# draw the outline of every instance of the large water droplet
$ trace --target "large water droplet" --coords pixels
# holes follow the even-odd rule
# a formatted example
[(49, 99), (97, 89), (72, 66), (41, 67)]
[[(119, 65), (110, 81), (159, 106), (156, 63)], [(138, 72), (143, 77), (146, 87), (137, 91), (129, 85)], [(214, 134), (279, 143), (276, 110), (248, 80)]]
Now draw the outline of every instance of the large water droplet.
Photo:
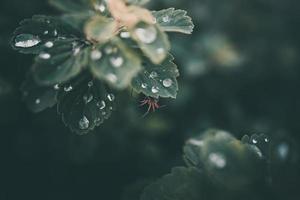
[(163, 82), (164, 87), (168, 87), (167, 88), (172, 86), (173, 82), (171, 79), (167, 78), (168, 79), (164, 79)]
[(154, 86), (153, 86), (151, 90), (153, 94), (154, 93), (155, 94), (159, 92), (159, 88)]
[(52, 56), (48, 53), (41, 53), (40, 55), (39, 53), (39, 58), (44, 59), (50, 59), (51, 57)]
[(101, 51), (95, 49), (95, 50), (92, 51), (90, 56), (92, 60), (97, 60), (101, 59), (102, 55)]
[(92, 94), (88, 94), (83, 96), (83, 101), (84, 99), (85, 104), (87, 104), (93, 100), (93, 95)]
[(226, 160), (224, 156), (222, 154), (218, 153), (210, 153), (208, 157), (208, 159), (212, 165), (213, 164), (215, 167), (220, 168), (224, 168), (226, 165)]
[(72, 91), (73, 88), (70, 84), (69, 86), (65, 86), (64, 89), (65, 92), (68, 92)]
[(163, 48), (159, 48), (155, 51), (159, 54), (164, 54), (165, 53), (165, 49)]
[(40, 104), (41, 100), (40, 99), (36, 99), (35, 102), (35, 104)]
[(109, 100), (110, 101), (114, 101), (115, 99), (115, 98), (114, 94), (108, 94), (107, 97)]
[(84, 117), (81, 119), (80, 118), (79, 124), (79, 128), (83, 130), (88, 129), (89, 125), (89, 121), (86, 116), (82, 116)]
[(35, 36), (31, 34), (21, 34), (17, 36), (16, 35), (15, 41), (15, 45), (16, 47), (29, 48), (35, 46), (41, 42), (41, 41), (38, 36)]
[(135, 33), (140, 41), (147, 44), (151, 44), (152, 43), (156, 40), (157, 36), (157, 31), (155, 27), (153, 26), (149, 26), (145, 28), (137, 28), (135, 31)]
[(124, 61), (123, 57), (119, 56), (112, 56), (110, 59), (111, 64), (115, 67), (118, 68), (122, 66), (124, 62)]
[(101, 100), (103, 101), (98, 102), (97, 105), (99, 108), (100, 109), (102, 110), (103, 109), (107, 106), (106, 105), (105, 101)]
[(49, 41), (45, 43), (45, 46), (48, 48), (50, 48), (54, 46), (54, 43), (51, 41)]
[(157, 72), (153, 71), (154, 72), (151, 72), (149, 77), (152, 78), (156, 78), (158, 76)]

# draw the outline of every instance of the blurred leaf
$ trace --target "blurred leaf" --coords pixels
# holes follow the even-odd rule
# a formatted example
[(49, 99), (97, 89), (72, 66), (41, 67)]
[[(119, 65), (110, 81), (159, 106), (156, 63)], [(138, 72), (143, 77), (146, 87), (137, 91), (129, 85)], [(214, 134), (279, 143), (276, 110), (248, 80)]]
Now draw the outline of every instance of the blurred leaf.
[(170, 46), (169, 41), (167, 36), (158, 26), (154, 25), (148, 24), (141, 22), (135, 26), (135, 28), (130, 31), (133, 39), (137, 42), (139, 46), (144, 53), (153, 63), (158, 64), (162, 62), (166, 57), (170, 49)]
[(143, 200), (197, 200), (206, 199), (205, 194), (205, 186), (203, 183), (203, 178), (201, 174), (198, 170), (194, 168), (177, 167), (173, 168), (171, 174), (167, 174), (156, 182), (152, 184), (145, 188), (143, 193), (140, 199)]
[(177, 78), (179, 74), (177, 67), (173, 62), (173, 57), (169, 54), (166, 60), (162, 64), (158, 65), (153, 64), (150, 62), (144, 62), (144, 68), (138, 75), (138, 76), (133, 79), (132, 84), (133, 89), (138, 93), (142, 92), (144, 95), (149, 96), (156, 98), (162, 97), (165, 98), (170, 98), (168, 97), (176, 98), (178, 87)]
[(166, 9), (158, 11), (154, 11), (152, 12), (155, 18), (156, 18), (156, 22), (159, 24), (163, 31), (176, 32), (184, 33), (186, 34), (190, 34), (193, 32), (194, 26), (191, 17), (187, 16), (187, 12), (183, 10), (176, 10), (173, 8), (168, 8), (170, 9)]
[(114, 36), (117, 30), (117, 22), (112, 19), (100, 16), (94, 16), (90, 21), (89, 20), (85, 26), (85, 33), (87, 38), (92, 41), (96, 41), (98, 43), (102, 44), (106, 42)]
[(243, 144), (228, 133), (224, 131), (216, 130), (207, 130), (201, 137), (188, 140), (188, 141), (184, 148), (184, 157), (188, 165), (197, 167), (202, 169), (211, 176), (212, 180), (227, 187), (237, 189), (242, 188), (263, 178), (263, 174), (266, 166), (259, 149), (253, 145)]
[(108, 93), (104, 85), (100, 81), (96, 80), (92, 80), (91, 78), (81, 75), (68, 83), (63, 85), (58, 95), (58, 111), (62, 116), (63, 122), (74, 132), (81, 135), (87, 133), (104, 122), (104, 120), (110, 118), (113, 108), (113, 102), (115, 99), (114, 94)]
[(33, 76), (29, 76), (23, 83), (21, 89), (23, 93), (23, 97), (29, 109), (33, 112), (37, 113), (54, 106), (57, 102), (56, 98), (57, 96), (58, 90), (53, 86), (40, 86), (36, 83), (32, 77)]
[(91, 60), (89, 65), (92, 72), (99, 79), (107, 81), (112, 87), (119, 89), (123, 89), (127, 87), (130, 83), (132, 79), (141, 69), (141, 62), (138, 56), (127, 46), (119, 39), (115, 39), (105, 45), (95, 47), (95, 49), (92, 49), (90, 54)]
[(80, 41), (77, 39), (59, 39), (48, 43), (50, 47), (46, 49), (37, 56), (34, 64), (32, 69), (34, 74), (35, 79), (39, 84), (48, 85), (52, 85), (58, 83), (62, 83), (69, 80), (73, 77), (80, 73), (83, 68), (87, 66), (88, 60), (87, 53), (87, 49), (84, 49), (85, 43)]
[(80, 12), (85, 11), (89, 9), (90, 9), (91, 4), (89, 3), (92, 1), (88, 0), (49, 0), (49, 3), (53, 6), (57, 8), (59, 10), (65, 12)]

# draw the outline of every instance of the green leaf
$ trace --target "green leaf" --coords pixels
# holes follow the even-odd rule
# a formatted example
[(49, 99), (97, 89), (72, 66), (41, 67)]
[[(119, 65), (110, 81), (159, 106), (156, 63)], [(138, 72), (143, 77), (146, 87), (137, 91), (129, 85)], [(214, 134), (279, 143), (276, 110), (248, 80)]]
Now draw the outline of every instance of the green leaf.
[(143, 52), (153, 63), (158, 64), (162, 62), (166, 57), (170, 49), (170, 45), (169, 43), (168, 36), (156, 25), (152, 25), (141, 22), (141, 23), (137, 24), (132, 30), (130, 30), (132, 37), (137, 43)]
[(217, 130), (208, 130), (199, 137), (188, 140), (184, 148), (184, 156), (186, 163), (190, 166), (201, 168), (207, 174), (209, 174), (212, 180), (217, 183), (230, 188), (238, 189), (261, 180), (263, 176), (266, 165), (259, 149), (252, 145), (244, 144), (225, 131)]
[(115, 38), (114, 40), (102, 46), (95, 46), (94, 49), (91, 49), (90, 56), (90, 61), (89, 65), (92, 72), (96, 77), (107, 82), (113, 87), (117, 89), (123, 89), (127, 87), (131, 82), (133, 77), (137, 75), (137, 74), (141, 69), (141, 62), (139, 57), (128, 47), (120, 40)]
[(57, 102), (56, 97), (57, 97), (58, 90), (59, 89), (53, 86), (41, 86), (37, 84), (34, 80), (32, 76), (29, 76), (23, 83), (21, 89), (23, 93), (23, 97), (29, 109), (33, 112), (37, 113), (54, 106)]
[(11, 40), (11, 46), (16, 50), (22, 53), (29, 54), (37, 54), (46, 49), (45, 43), (49, 42), (61, 37), (68, 37), (76, 35), (77, 31), (67, 24), (63, 23), (59, 18), (52, 17), (39, 15), (35, 15), (30, 19), (26, 19), (21, 22), (19, 27), (15, 31)]
[(194, 168), (177, 167), (172, 170), (171, 174), (166, 175), (154, 183), (145, 188), (143, 193), (140, 199), (143, 200), (198, 200), (207, 199), (205, 194), (207, 193), (205, 187), (207, 186), (204, 183), (202, 174), (198, 170)]
[(79, 74), (83, 68), (87, 66), (88, 61), (88, 57), (87, 50), (85, 47), (85, 43), (75, 38), (73, 39), (58, 39), (52, 42), (49, 42), (49, 47), (42, 52), (36, 57), (35, 62), (32, 69), (35, 79), (38, 84), (45, 85), (52, 85), (58, 83), (62, 83), (67, 81)]
[(173, 62), (173, 57), (169, 54), (168, 58), (160, 65), (156, 65), (150, 62), (144, 62), (144, 69), (133, 79), (132, 84), (133, 89), (137, 92), (142, 92), (144, 95), (149, 96), (156, 98), (162, 97), (165, 98), (170, 98), (168, 97), (176, 98), (178, 87), (177, 78), (179, 74), (177, 67)]
[(74, 132), (81, 135), (87, 133), (104, 122), (104, 120), (110, 118), (113, 108), (113, 103), (115, 99), (114, 94), (108, 93), (104, 85), (100, 81), (91, 79), (89, 76), (81, 75), (68, 83), (61, 86), (61, 89), (58, 96), (58, 111), (61, 115), (64, 123)]
[(176, 10), (173, 8), (168, 8), (170, 9), (166, 9), (158, 11), (153, 11), (152, 13), (154, 17), (155, 17), (158, 24), (159, 24), (163, 31), (176, 32), (178, 32), (186, 34), (190, 34), (193, 32), (194, 26), (191, 17), (187, 16), (187, 12), (183, 10)]
[(84, 30), (83, 32), (86, 23), (91, 17), (95, 15), (95, 13), (91, 11), (84, 11), (86, 12), (72, 13), (66, 14), (61, 16), (62, 21), (67, 24), (74, 28), (76, 30), (84, 36)]
[(94, 16), (93, 18), (89, 20), (85, 26), (85, 32), (86, 36), (89, 40), (98, 42), (103, 44), (104, 43), (111, 39), (114, 35), (117, 29), (117, 23), (112, 19), (101, 16)]
[(59, 10), (65, 12), (80, 12), (85, 11), (91, 8), (91, 3), (90, 5), (91, 0), (49, 0), (49, 3), (53, 6), (57, 8)]

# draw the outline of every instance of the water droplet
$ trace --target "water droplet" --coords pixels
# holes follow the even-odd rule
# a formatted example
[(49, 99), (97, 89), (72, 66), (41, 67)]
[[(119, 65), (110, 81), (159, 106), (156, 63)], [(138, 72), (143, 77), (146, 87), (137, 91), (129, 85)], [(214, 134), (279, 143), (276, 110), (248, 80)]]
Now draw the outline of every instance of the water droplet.
[(48, 48), (50, 48), (54, 46), (54, 43), (51, 41), (49, 41), (45, 43), (45, 46)]
[(69, 92), (73, 90), (73, 88), (70, 84), (69, 86), (65, 86), (64, 89), (65, 92)]
[(173, 82), (171, 79), (167, 78), (168, 79), (163, 80), (163, 83), (164, 87), (168, 87), (167, 88), (172, 86)]
[(146, 89), (147, 88), (147, 84), (146, 83), (142, 83), (141, 86), (142, 88)]
[(29, 48), (35, 46), (41, 42), (41, 41), (38, 36), (34, 36), (30, 34), (21, 34), (17, 36), (16, 35), (15, 41), (15, 45), (16, 47)]
[(110, 106), (109, 109), (112, 110), (113, 110), (113, 107)]
[(154, 93), (155, 94), (159, 92), (159, 88), (154, 86), (153, 86), (151, 90), (153, 94)]
[(163, 22), (164, 22), (166, 23), (170, 21), (170, 17), (167, 15), (162, 18)]
[(83, 99), (85, 103), (86, 104), (87, 104), (93, 100), (93, 95), (91, 94), (87, 94), (89, 95), (85, 95), (84, 94)]
[(279, 157), (283, 160), (285, 160), (287, 157), (289, 153), (289, 149), (290, 149), (288, 144), (285, 142), (283, 142), (279, 144), (277, 148), (277, 152)]
[(104, 50), (106, 54), (110, 54), (113, 53), (113, 47), (109, 46), (107, 46)]
[(257, 144), (258, 141), (256, 139), (252, 139), (252, 143), (255, 144)]
[(55, 29), (53, 33), (54, 36), (57, 36), (58, 34), (57, 30)]
[(82, 116), (84, 117), (81, 119), (80, 118), (79, 124), (79, 128), (83, 130), (88, 129), (89, 125), (89, 121), (86, 116)]
[(46, 35), (50, 32), (47, 30), (46, 31), (45, 30), (43, 34)]
[(149, 77), (152, 78), (156, 78), (158, 76), (157, 72), (153, 71), (154, 72), (151, 72)]
[(94, 7), (96, 11), (104, 12), (106, 10), (106, 6), (103, 4), (94, 4)]
[(40, 99), (36, 99), (35, 102), (35, 104), (40, 104), (41, 100), (40, 102)]
[(155, 51), (159, 54), (164, 54), (165, 53), (165, 49), (163, 48), (159, 48)]
[(74, 56), (78, 55), (81, 49), (79, 48), (81, 47), (78, 47), (73, 50), (73, 54)]
[(110, 61), (113, 66), (117, 68), (121, 67), (123, 65), (124, 61), (123, 57), (119, 56), (112, 56), (111, 58), (110, 56)]
[(107, 97), (109, 100), (110, 101), (114, 101), (115, 100), (115, 96), (112, 94), (108, 94)]
[(93, 81), (89, 81), (88, 83), (88, 87), (92, 87), (94, 85)]
[(120, 35), (121, 38), (130, 38), (130, 33), (128, 32), (121, 32)]
[(210, 155), (209, 153), (208, 159), (211, 163), (212, 164), (216, 167), (219, 168), (224, 168), (226, 165), (226, 160), (224, 156), (222, 154), (218, 153), (211, 153)]
[(101, 51), (97, 50), (94, 50), (92, 51), (90, 56), (92, 60), (97, 60), (101, 59), (102, 55)]
[(59, 84), (55, 84), (54, 87), (55, 90), (59, 90), (60, 88)]
[(50, 59), (51, 57), (52, 56), (48, 53), (41, 53), (40, 55), (39, 53), (39, 58), (44, 59)]
[(187, 141), (189, 142), (187, 143), (197, 146), (203, 146), (204, 144), (205, 143), (201, 140), (195, 139), (191, 139)]
[(150, 44), (154, 42), (156, 40), (157, 36), (157, 31), (155, 27), (153, 26), (149, 26), (145, 28), (137, 28), (135, 31), (135, 33), (140, 41), (146, 43), (146, 44)]
[(100, 101), (102, 102), (98, 102), (97, 105), (99, 108), (100, 109), (102, 110), (103, 109), (107, 106), (106, 105), (105, 101)]
[(107, 75), (108, 82), (109, 81), (112, 83), (116, 83), (117, 81), (118, 80), (116, 75), (111, 73)]

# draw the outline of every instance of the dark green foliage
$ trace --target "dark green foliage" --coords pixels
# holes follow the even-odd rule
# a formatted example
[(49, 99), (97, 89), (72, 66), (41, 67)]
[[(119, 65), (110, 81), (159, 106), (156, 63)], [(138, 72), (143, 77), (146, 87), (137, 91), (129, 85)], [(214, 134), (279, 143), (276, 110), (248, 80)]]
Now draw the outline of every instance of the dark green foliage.
[[(49, 3), (66, 14), (57, 17), (37, 15), (22, 21), (14, 33), (11, 42), (12, 47), (22, 53), (31, 54), (37, 54), (31, 70), (30, 75), (41, 88), (35, 90), (40, 90), (57, 84), (64, 85), (74, 78), (81, 79), (82, 71), (88, 70), (90, 75), (97, 79), (97, 85), (105, 85), (118, 90), (130, 88), (132, 83), (135, 91), (157, 99), (161, 97), (166, 98), (171, 97), (175, 98), (178, 90), (177, 78), (179, 74), (176, 66), (173, 62), (173, 57), (169, 56), (170, 44), (165, 31), (191, 33), (194, 26), (191, 20), (184, 11), (175, 12), (174, 9), (160, 12), (156, 19), (150, 11), (130, 4), (143, 4), (147, 1), (129, 1), (127, 6), (124, 1), (114, 0), (107, 2), (103, 0), (51, 0)], [(80, 134), (93, 130), (97, 123), (82, 131), (76, 130), (79, 117), (75, 116), (63, 117), (63, 121), (74, 131)], [(49, 103), (40, 101), (45, 100), (43, 96), (38, 96), (34, 95), (26, 99), (27, 101), (34, 100), (34, 102), (28, 103), (35, 112), (43, 110)], [(143, 72), (150, 73), (155, 73), (159, 75), (156, 79), (150, 80), (141, 77)], [(70, 95), (65, 95), (63, 104), (72, 102), (75, 97)], [(97, 110), (89, 117), (97, 119), (104, 114)], [(168, 20), (161, 24), (159, 19), (164, 15), (169, 16)], [(80, 90), (81, 85), (75, 84), (74, 91)], [(77, 104), (84, 104), (79, 101), (81, 94), (77, 94)], [(122, 39), (130, 39), (131, 43), (123, 42)], [(104, 115), (106, 119), (110, 116), (110, 112)], [(66, 111), (70, 114), (73, 105)], [(40, 104), (36, 106), (41, 108), (33, 108), (35, 103)], [(61, 104), (61, 98), (57, 98), (58, 103)], [(146, 64), (142, 66), (143, 59)], [(148, 90), (143, 86), (147, 84)], [(82, 108), (79, 112), (83, 113)]]

